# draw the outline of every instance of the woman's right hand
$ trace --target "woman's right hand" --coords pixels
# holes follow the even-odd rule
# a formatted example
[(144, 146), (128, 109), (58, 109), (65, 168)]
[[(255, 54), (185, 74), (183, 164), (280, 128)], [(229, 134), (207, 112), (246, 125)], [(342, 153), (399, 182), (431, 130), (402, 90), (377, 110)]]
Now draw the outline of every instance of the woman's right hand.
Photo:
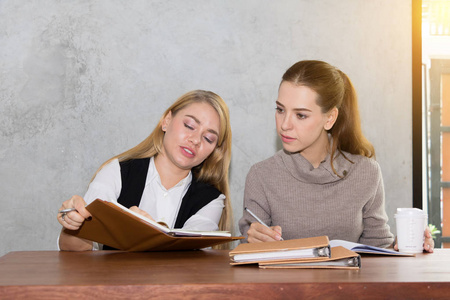
[(60, 224), (65, 228), (72, 230), (76, 230), (80, 228), (80, 227), (86, 219), (90, 219), (92, 217), (90, 213), (85, 209), (86, 203), (82, 197), (74, 195), (71, 199), (64, 201), (62, 205), (59, 210), (67, 209), (71, 208), (75, 208), (76, 210), (64, 214), (58, 212), (57, 219)]
[(249, 243), (258, 242), (280, 241), (281, 239), (282, 230), (280, 226), (274, 226), (270, 227), (270, 229), (263, 225), (257, 222), (253, 222), (255, 223), (252, 223), (248, 231), (247, 232), (248, 236), (247, 240)]
[(155, 221), (151, 216), (151, 215), (146, 212), (147, 211), (142, 210), (138, 207), (137, 206), (133, 206), (129, 208), (130, 210), (143, 216), (153, 221)]

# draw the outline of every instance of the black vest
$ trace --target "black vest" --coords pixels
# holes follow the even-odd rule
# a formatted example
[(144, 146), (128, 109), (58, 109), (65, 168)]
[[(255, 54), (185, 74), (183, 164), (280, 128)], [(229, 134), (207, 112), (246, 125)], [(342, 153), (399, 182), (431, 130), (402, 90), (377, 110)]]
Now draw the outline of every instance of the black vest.
[[(121, 204), (128, 208), (132, 206), (139, 206), (145, 186), (146, 179), (150, 162), (150, 158), (145, 158), (141, 159), (136, 159), (120, 162), (122, 186), (121, 192), (117, 201)], [(185, 222), (202, 208), (220, 195), (222, 193), (211, 185), (198, 181), (193, 177), (191, 184), (182, 200), (175, 224), (174, 228), (182, 228)], [(103, 250), (113, 249), (105, 245), (104, 245)]]

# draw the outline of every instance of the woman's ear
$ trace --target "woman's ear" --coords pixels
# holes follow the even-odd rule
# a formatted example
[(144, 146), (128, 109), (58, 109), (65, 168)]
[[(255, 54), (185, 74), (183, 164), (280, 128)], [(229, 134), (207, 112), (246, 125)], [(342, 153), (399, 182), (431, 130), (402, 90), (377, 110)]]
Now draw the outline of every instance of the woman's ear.
[(334, 107), (334, 108), (330, 110), (327, 114), (327, 118), (326, 122), (324, 126), (324, 129), (328, 131), (329, 130), (333, 127), (337, 119), (339, 113), (338, 108)]
[(167, 128), (170, 123), (172, 119), (172, 114), (170, 110), (164, 118), (162, 122), (162, 128), (161, 128), (163, 132), (166, 132)]

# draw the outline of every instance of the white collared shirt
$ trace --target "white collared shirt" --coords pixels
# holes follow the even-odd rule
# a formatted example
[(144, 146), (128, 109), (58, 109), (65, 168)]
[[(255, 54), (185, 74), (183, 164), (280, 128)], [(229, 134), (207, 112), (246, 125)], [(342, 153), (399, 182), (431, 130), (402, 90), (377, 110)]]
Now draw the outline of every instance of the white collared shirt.
[[(191, 172), (177, 184), (168, 190), (161, 184), (161, 180), (154, 163), (154, 158), (151, 157), (144, 190), (139, 206), (139, 208), (147, 212), (157, 222), (161, 221), (165, 223), (171, 228), (174, 226), (182, 200), (188, 189), (192, 180), (192, 176)], [(116, 202), (120, 194), (122, 186), (121, 180), (120, 165), (117, 159), (115, 159), (101, 169), (89, 186), (84, 198), (87, 204), (98, 198), (106, 201)], [(218, 198), (212, 201), (201, 209), (194, 215), (189, 218), (184, 225), (183, 229), (210, 231), (219, 230), (218, 225), (224, 206), (225, 195), (221, 194)]]

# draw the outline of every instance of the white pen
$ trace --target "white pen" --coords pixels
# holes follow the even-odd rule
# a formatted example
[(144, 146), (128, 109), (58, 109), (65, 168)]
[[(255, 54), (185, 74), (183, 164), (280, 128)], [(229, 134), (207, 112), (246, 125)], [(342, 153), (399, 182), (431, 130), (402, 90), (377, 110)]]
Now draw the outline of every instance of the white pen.
[[(258, 217), (249, 209), (246, 207), (245, 206), (245, 210), (252, 216), (261, 224), (266, 227), (272, 230), (267, 224), (266, 224)], [(282, 241), (283, 239), (280, 235), (280, 240)]]

